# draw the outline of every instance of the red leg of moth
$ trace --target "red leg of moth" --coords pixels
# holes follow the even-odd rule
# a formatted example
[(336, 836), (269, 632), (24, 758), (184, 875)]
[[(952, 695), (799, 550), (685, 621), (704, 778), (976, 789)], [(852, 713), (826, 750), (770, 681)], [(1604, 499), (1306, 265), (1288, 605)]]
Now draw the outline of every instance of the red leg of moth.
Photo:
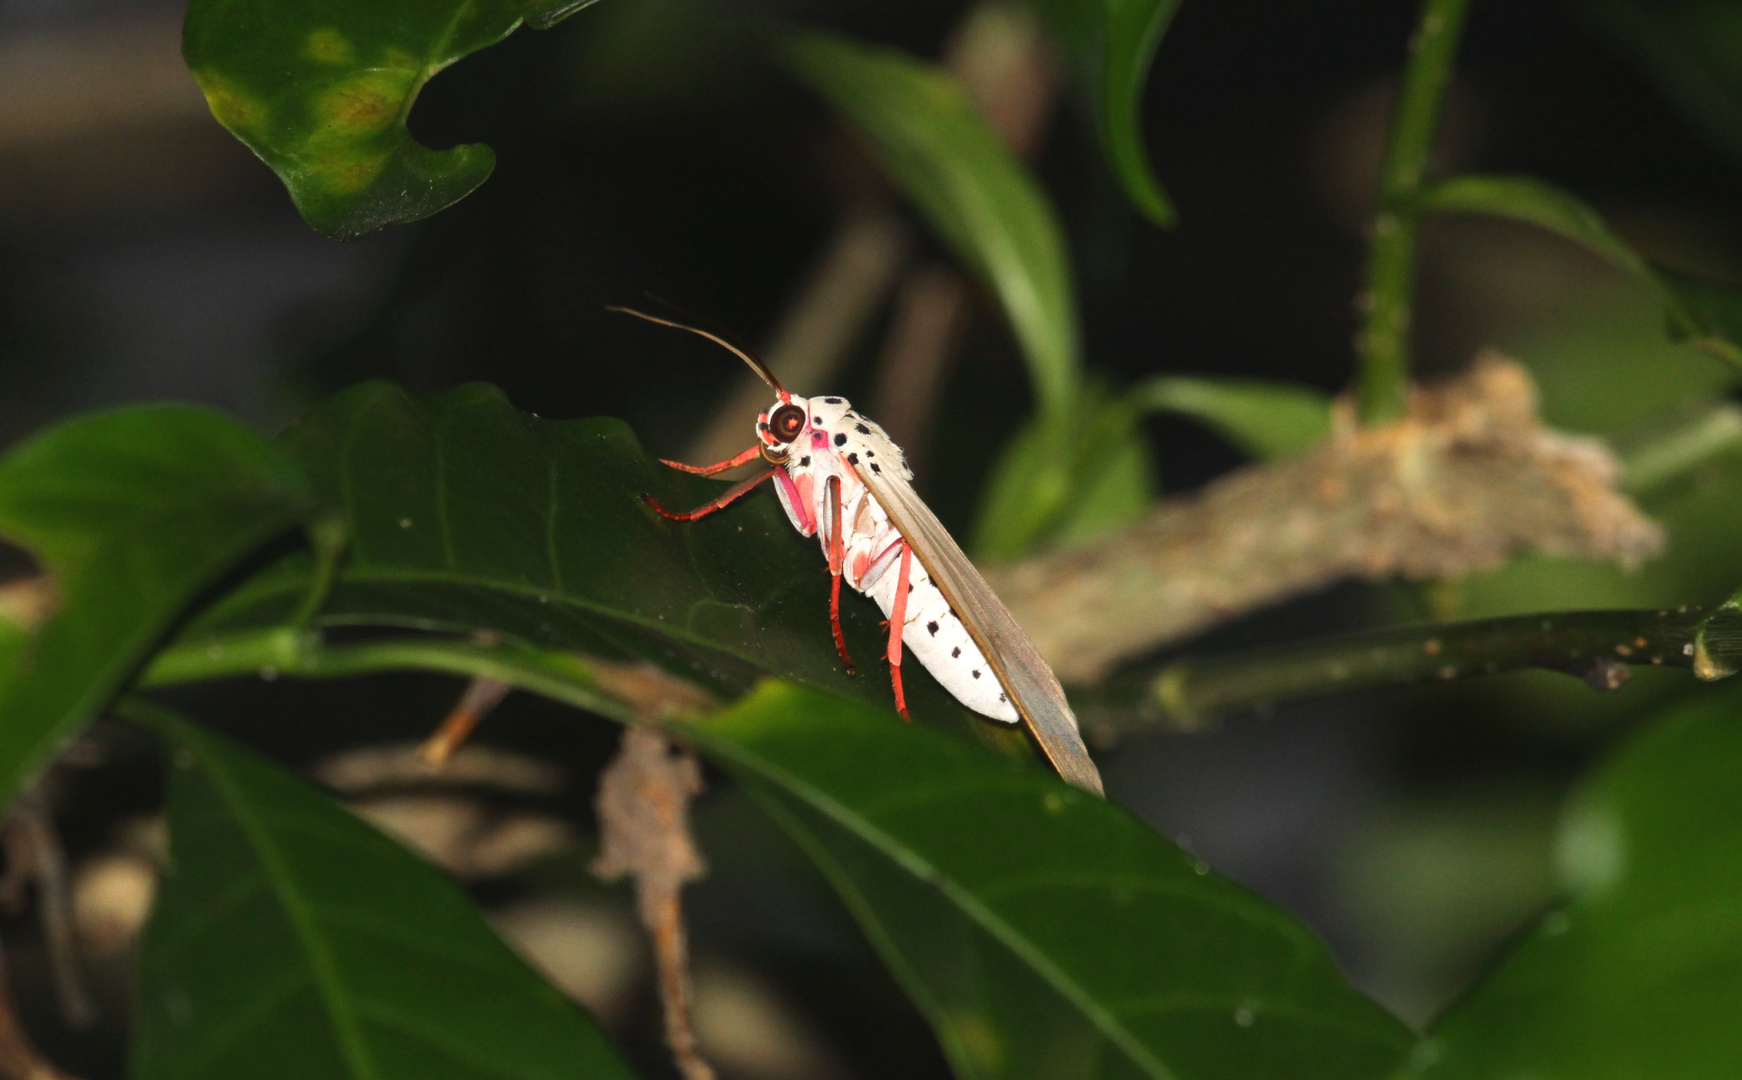
[(663, 517), (676, 521), (693, 521), (721, 509), (750, 491), (773, 475), (777, 468), (771, 468), (734, 485), (719, 497), (693, 511), (678, 513), (667, 510), (650, 494), (642, 494), (642, 501)]
[(896, 706), (903, 719), (911, 720), (906, 708), (901, 673), (902, 651), (902, 638), (910, 586), (911, 548), (902, 540), (899, 574), (888, 624), (889, 632), (887, 656), (891, 666), (891, 676)]
[(855, 667), (848, 653), (840, 620), (839, 604), (844, 558), (844, 542), (842, 534), (842, 511), (840, 495), (840, 479), (831, 475), (826, 481), (829, 531), (828, 563), (831, 576), (831, 590), (830, 613), (833, 636), (839, 654), (848, 673), (855, 674)]
[(660, 459), (662, 463), (679, 470), (697, 475), (708, 476), (749, 463), (757, 458), (761, 452), (761, 446), (753, 446), (734, 457), (708, 466), (694, 466), (666, 459)]

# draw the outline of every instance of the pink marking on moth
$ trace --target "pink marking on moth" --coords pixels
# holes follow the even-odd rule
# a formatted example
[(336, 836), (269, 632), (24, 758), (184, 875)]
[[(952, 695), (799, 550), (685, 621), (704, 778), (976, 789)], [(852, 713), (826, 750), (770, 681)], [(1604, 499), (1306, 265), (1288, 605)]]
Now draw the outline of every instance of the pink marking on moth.
[(775, 482), (780, 485), (791, 508), (800, 519), (800, 531), (808, 535), (815, 531), (815, 523), (811, 515), (810, 497), (812, 487), (810, 475), (802, 476), (796, 484), (784, 469), (777, 469), (774, 473)]

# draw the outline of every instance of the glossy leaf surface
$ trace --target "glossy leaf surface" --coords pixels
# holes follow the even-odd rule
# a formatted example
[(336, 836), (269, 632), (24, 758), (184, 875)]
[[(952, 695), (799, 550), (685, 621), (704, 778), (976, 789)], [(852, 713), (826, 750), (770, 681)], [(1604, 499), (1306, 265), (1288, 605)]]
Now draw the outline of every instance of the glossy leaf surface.
[(1177, 413), (1198, 420), (1258, 460), (1272, 460), (1303, 452), (1324, 439), (1330, 433), (1330, 400), (1323, 392), (1301, 385), (1261, 380), (1180, 376), (1161, 376), (1146, 381), (1132, 390), (1132, 395), (1145, 409)]
[(1041, 411), (1055, 416), (1069, 407), (1078, 385), (1080, 364), (1076, 302), (1064, 237), (1046, 196), (1024, 166), (985, 121), (960, 86), (943, 70), (894, 50), (869, 47), (827, 34), (802, 34), (786, 39), (786, 54), (793, 69), (856, 126), (889, 177), (900, 186), (962, 260), (980, 274), (994, 290), (1026, 358)]
[(1560, 883), (1569, 901), (1543, 918), (1496, 972), (1442, 1020), (1415, 1056), (1409, 1075), (1445, 1080), (1515, 1076), (1599, 1080), (1669, 1075), (1685, 1080), (1733, 1076), (1742, 1051), (1742, 1030), (1734, 1022), (1742, 1006), (1742, 789), (1734, 781), (1742, 762), (1742, 728), (1735, 722), (1742, 695), (1728, 687), (1703, 693), (1659, 717), (1575, 792), (1564, 816), (1557, 845)]
[[(1121, 810), (1075, 792), (1035, 765), (1004, 759), (841, 695), (884, 696), (882, 679), (840, 677), (820, 605), (827, 580), (811, 542), (795, 537), (766, 499), (687, 527), (656, 518), (635, 497), (644, 488), (677, 505), (716, 485), (653, 464), (614, 421), (544, 422), (516, 413), (491, 389), (468, 387), (421, 404), (379, 383), (354, 391), (296, 429), (289, 440), (351, 514), (355, 545), (324, 620), (466, 633), (493, 629), (511, 640), (413, 638), (410, 651), (337, 645), (332, 653), (357, 657), (310, 673), (339, 674), (393, 666), (487, 673), (585, 707), (600, 707), (600, 684), (575, 652), (646, 656), (725, 691), (758, 672), (789, 667), (811, 687), (773, 686), (691, 728), (701, 750), (746, 782), (822, 863), (969, 1076), (1380, 1076), (1396, 1064), (1409, 1039), (1392, 1019), (1346, 986), (1316, 939), (1289, 916), (1212, 874)], [(289, 600), (290, 563), (268, 572), (191, 632), (180, 649), (194, 666), (224, 663), (220, 630), (265, 622)], [(875, 632), (873, 611), (851, 633)]]
[(30, 552), (51, 578), (58, 606), (37, 632), (26, 640), (9, 631), (15, 659), (0, 677), (0, 799), (7, 799), (63, 738), (102, 709), (196, 595), (246, 555), (308, 514), (313, 502), (300, 472), (279, 450), (234, 420), (196, 407), (136, 407), (74, 420), (24, 443), (0, 460), (0, 535)]
[(216, 118), (280, 175), (303, 217), (321, 232), (339, 239), (354, 238), (389, 224), (427, 217), (466, 196), (486, 179), (494, 166), (494, 152), (480, 144), (435, 151), (414, 141), (405, 123), (420, 90), (436, 73), (464, 56), (502, 40), (524, 22), (545, 27), (594, 0), (380, 0), (361, 4), (338, 0), (192, 0), (184, 27), (183, 53)]
[(1110, 166), (1134, 206), (1157, 225), (1170, 226), (1176, 222), (1176, 211), (1153, 171), (1146, 151), (1142, 119), (1142, 99), (1153, 57), (1181, 0), (1043, 0), (1040, 6), (1069, 59), (1072, 70), (1087, 91), (1095, 113), (1102, 147)]
[(202, 1077), (299, 1080), (613, 1080), (631, 1075), (593, 1022), (532, 972), (485, 924), (473, 902), (441, 874), (295, 777), (216, 734), (157, 712), (152, 725), (168, 739), (171, 861), (143, 940), (131, 1076), (138, 1080), (197, 1080)]
[(959, 1075), (966, 1077), (1145, 1077), (1203, 1080), (1214, 1077), (1373, 1078), (1389, 1073), (1412, 1041), (1399, 1023), (1346, 986), (1321, 943), (1293, 918), (1221, 878), (1122, 810), (1070, 788), (1033, 766), (995, 759), (951, 740), (892, 723), (888, 715), (790, 687), (768, 685), (729, 710), (693, 725), (700, 747), (732, 772), (823, 869), (916, 1003), (932, 1021)]
[[(488, 629), (522, 641), (612, 657), (639, 657), (681, 671), (724, 693), (737, 692), (774, 673), (886, 706), (893, 701), (885, 666), (868, 663), (883, 653), (881, 614), (872, 602), (847, 591), (841, 609), (849, 646), (867, 669), (850, 677), (835, 652), (828, 624), (828, 567), (816, 541), (796, 534), (768, 488), (691, 524), (664, 520), (639, 499), (647, 491), (672, 508), (698, 507), (723, 491), (725, 484), (680, 473), (647, 456), (626, 426), (614, 420), (545, 421), (516, 411), (496, 388), (474, 384), (420, 400), (391, 385), (373, 382), (338, 396), (286, 434), (285, 442), (306, 465), (324, 499), (340, 507), (352, 530), (352, 548), (320, 622), (393, 626), (466, 634)], [(211, 613), (205, 626), (277, 623), (306, 586), (307, 559), (300, 556), (258, 579)], [(915, 664), (908, 665), (906, 683), (914, 716), (1026, 753), (1016, 730), (970, 717)]]

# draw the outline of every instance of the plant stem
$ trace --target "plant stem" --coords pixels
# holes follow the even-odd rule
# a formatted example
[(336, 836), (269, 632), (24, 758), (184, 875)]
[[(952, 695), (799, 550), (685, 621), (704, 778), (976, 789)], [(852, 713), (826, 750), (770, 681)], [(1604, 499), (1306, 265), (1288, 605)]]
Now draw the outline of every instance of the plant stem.
[(1156, 727), (1197, 728), (1224, 714), (1285, 701), (1392, 685), (1404, 685), (1539, 668), (1580, 676), (1598, 690), (1616, 689), (1627, 680), (1629, 664), (1690, 668), (1703, 677), (1718, 677), (1742, 663), (1742, 609), (1682, 609), (1668, 610), (1579, 611), (1402, 627), (1334, 637), (1313, 642), (1222, 657), (1174, 661), (1143, 681), (1140, 708), (1134, 713), (1117, 713), (1096, 719), (1103, 731)]
[(1416, 271), (1417, 212), (1411, 204), (1418, 193), (1438, 129), (1442, 102), (1470, 0), (1424, 0), (1421, 17), (1411, 42), (1411, 53), (1388, 141), (1378, 195), (1378, 204), (1361, 304), (1363, 325), (1357, 340), (1360, 364), (1359, 408), (1365, 423), (1389, 421), (1403, 415), (1409, 374), (1409, 342)]
[(642, 714), (600, 683), (595, 664), (573, 654), (506, 643), (477, 643), (435, 637), (385, 640), (337, 646), (324, 644), (318, 633), (277, 628), (173, 644), (159, 653), (140, 678), (139, 685), (146, 688), (238, 677), (340, 678), (400, 671), (418, 671), (492, 679), (625, 722), (634, 721)]

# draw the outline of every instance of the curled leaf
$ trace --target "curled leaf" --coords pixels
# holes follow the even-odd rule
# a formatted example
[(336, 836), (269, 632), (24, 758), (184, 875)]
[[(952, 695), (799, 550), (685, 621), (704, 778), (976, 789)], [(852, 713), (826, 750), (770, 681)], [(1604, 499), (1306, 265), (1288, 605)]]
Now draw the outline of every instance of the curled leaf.
[(547, 27), (594, 0), (544, 0), (528, 4), (507, 0), (392, 0), (358, 4), (313, 0), (193, 0), (184, 25), (183, 53), (217, 120), (259, 155), (284, 181), (298, 210), (312, 226), (334, 239), (352, 239), (390, 224), (415, 220), (442, 210), (476, 189), (493, 170), (494, 154), (487, 146), (472, 144), (437, 151), (415, 142), (405, 122), (422, 87), (439, 71), (466, 55), (499, 42), (525, 22)]

